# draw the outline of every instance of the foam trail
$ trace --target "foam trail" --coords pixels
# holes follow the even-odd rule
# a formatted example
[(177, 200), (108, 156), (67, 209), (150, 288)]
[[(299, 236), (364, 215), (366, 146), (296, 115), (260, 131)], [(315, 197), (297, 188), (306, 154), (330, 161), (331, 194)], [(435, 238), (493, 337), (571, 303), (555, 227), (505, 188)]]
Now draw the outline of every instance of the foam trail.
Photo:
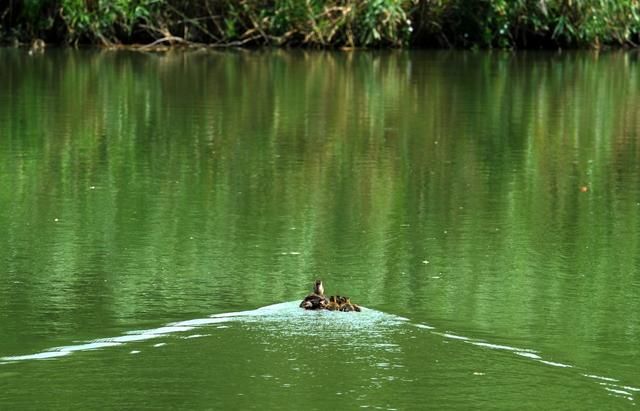
[(418, 328), (426, 329), (431, 330), (436, 328), (425, 324), (411, 324)]
[(57, 351), (64, 352), (85, 351), (103, 348), (122, 345), (118, 342), (102, 341), (94, 341), (96, 342), (91, 342), (84, 344), (69, 346), (65, 346), (59, 347), (52, 349)]
[(15, 356), (9, 356), (0, 358), (1, 360), (10, 362), (17, 361), (30, 360), (51, 359), (49, 358), (59, 357), (67, 355), (71, 353), (71, 351), (53, 351), (49, 352), (43, 352), (29, 355)]
[(462, 336), (460, 336), (448, 333), (444, 333), (434, 332), (434, 334), (442, 336), (447, 338), (466, 341), (470, 340), (470, 338)]
[[(439, 332), (432, 326), (422, 323), (407, 323), (409, 319), (362, 307), (362, 312), (357, 315), (344, 315), (330, 311), (308, 311), (299, 309), (297, 300), (245, 311), (214, 314), (208, 317), (175, 322), (151, 329), (129, 331), (123, 335), (98, 339), (67, 346), (55, 347), (35, 354), (0, 357), (0, 365), (30, 360), (44, 360), (67, 356), (75, 352), (95, 350), (155, 339), (179, 333), (185, 333), (202, 327), (231, 322), (239, 322), (250, 323), (257, 327), (268, 326), (286, 335), (320, 335), (357, 329), (366, 332), (386, 325), (391, 326), (406, 323), (427, 333), (470, 344), (481, 348), (504, 351), (535, 361), (540, 364), (561, 368), (574, 368), (573, 365), (546, 360), (535, 350), (488, 342), (448, 332)], [(633, 400), (634, 392), (640, 392), (640, 388), (619, 384), (617, 379), (583, 372), (578, 375), (597, 381), (611, 394), (621, 396)], [(211, 334), (191, 333), (181, 338), (186, 339), (203, 337)], [(394, 350), (396, 345), (384, 344), (377, 347), (388, 350)], [(156, 343), (154, 347), (160, 347), (166, 343)], [(138, 354), (140, 350), (131, 350), (132, 354)], [(312, 328), (310, 328), (310, 318), (314, 319)], [(217, 328), (227, 327), (220, 324)]]
[[(227, 322), (242, 317), (254, 315), (261, 309), (243, 312), (217, 314), (207, 318), (189, 320), (172, 323), (153, 329), (128, 331), (125, 335), (102, 338), (78, 344), (56, 347), (37, 353), (25, 355), (0, 357), (0, 364), (7, 364), (20, 361), (49, 359), (66, 356), (74, 352), (87, 351), (110, 347), (119, 346), (124, 344), (149, 340), (169, 335), (193, 330), (198, 327)], [(278, 308), (275, 306), (265, 307), (266, 308)]]
[(542, 359), (538, 361), (544, 364), (562, 368), (573, 368), (573, 366), (561, 363), (554, 362), (550, 361), (542, 360)]
[[(395, 324), (408, 319), (364, 308), (358, 316), (340, 315), (330, 311), (316, 312), (310, 312), (299, 309), (297, 300), (292, 302), (279, 303), (247, 311), (214, 314), (208, 317), (175, 322), (151, 329), (130, 331), (121, 336), (106, 337), (67, 346), (56, 347), (37, 353), (25, 355), (0, 357), (0, 364), (6, 364), (20, 361), (46, 359), (66, 356), (74, 352), (87, 351), (117, 346), (160, 338), (179, 333), (184, 333), (202, 327), (234, 321), (239, 322), (282, 324), (284, 331), (292, 334), (299, 333), (307, 334), (311, 331), (303, 326), (308, 325), (310, 316), (317, 317), (323, 320), (325, 326), (330, 327), (335, 325), (352, 329), (369, 330), (382, 323)], [(194, 338), (202, 334), (193, 334), (183, 338)]]
[(503, 345), (494, 344), (483, 342), (471, 342), (471, 341), (468, 343), (478, 346), (499, 350), (505, 350), (509, 351), (520, 352), (537, 353), (537, 351), (529, 349), (525, 349), (514, 347)]
[(619, 380), (613, 378), (605, 377), (597, 375), (591, 374), (581, 374), (585, 377), (595, 379), (612, 382), (618, 382)]
[[(513, 347), (506, 345), (495, 344), (488, 342), (475, 340), (472, 338), (446, 332), (430, 331), (435, 328), (421, 324), (410, 324), (418, 328), (428, 330), (429, 333), (451, 339), (460, 341), (480, 347), (496, 350), (502, 350), (511, 352), (516, 355), (536, 361), (539, 363), (559, 368), (574, 368), (573, 365), (546, 360), (542, 358), (536, 350)], [(633, 392), (640, 392), (640, 388), (624, 385), (611, 384), (607, 382), (618, 382), (619, 380), (613, 378), (590, 374), (582, 373), (581, 375), (588, 378), (606, 382), (600, 382), (600, 385), (606, 385), (605, 389), (613, 395), (622, 396), (627, 399), (633, 401)]]
[(540, 360), (542, 358), (538, 355), (530, 352), (516, 352), (517, 355), (528, 358), (532, 359), (536, 359)]
[(194, 327), (226, 322), (233, 320), (233, 317), (215, 317), (213, 318), (195, 319), (182, 321), (170, 324), (170, 326), (177, 327), (192, 326)]
[(623, 390), (606, 387), (604, 387), (605, 390), (612, 393), (616, 395), (621, 395), (631, 400), (633, 399), (633, 398), (632, 394), (628, 392)]

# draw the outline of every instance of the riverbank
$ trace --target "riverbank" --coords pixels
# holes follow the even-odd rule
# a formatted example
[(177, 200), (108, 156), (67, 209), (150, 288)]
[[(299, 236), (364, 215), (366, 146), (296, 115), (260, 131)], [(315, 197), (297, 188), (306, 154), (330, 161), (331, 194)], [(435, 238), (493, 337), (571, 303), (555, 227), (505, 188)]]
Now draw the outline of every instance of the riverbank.
[(274, 0), (232, 0), (193, 2), (173, 0), (32, 0), (0, 5), (0, 40), (6, 44), (29, 44), (38, 38), (47, 43), (75, 45), (90, 44), (110, 47), (127, 44), (234, 46), (268, 46), (337, 48), (342, 47), (432, 47), (457, 48), (571, 48), (636, 47), (640, 42), (640, 0), (431, 0), (318, 0), (296, 1)]

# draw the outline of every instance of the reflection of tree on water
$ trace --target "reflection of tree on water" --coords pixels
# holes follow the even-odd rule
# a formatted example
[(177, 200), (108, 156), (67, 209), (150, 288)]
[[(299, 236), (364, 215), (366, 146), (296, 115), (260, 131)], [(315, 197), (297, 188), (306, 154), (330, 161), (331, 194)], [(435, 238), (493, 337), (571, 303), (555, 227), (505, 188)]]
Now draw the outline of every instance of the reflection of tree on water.
[[(205, 312), (226, 306), (238, 309), (285, 300), (301, 292), (311, 277), (321, 274), (366, 305), (400, 313), (411, 312), (448, 321), (465, 321), (467, 327), (523, 338), (540, 338), (540, 344), (568, 350), (571, 345), (622, 341), (616, 349), (633, 356), (639, 339), (632, 322), (640, 308), (630, 297), (637, 263), (638, 178), (636, 65), (626, 54), (507, 54), (375, 52), (368, 53), (246, 52), (199, 54), (136, 55), (48, 50), (45, 57), (24, 65), (25, 56), (11, 51), (0, 51), (6, 63), (0, 81), (0, 195), (4, 245), (0, 253), (8, 274), (0, 309), (17, 315), (1, 318), (3, 328), (15, 331), (20, 323), (39, 323), (53, 314), (56, 330), (86, 330), (97, 316), (110, 324), (156, 319), (159, 313)], [(589, 358), (598, 354), (585, 349), (575, 354)], [(578, 191), (586, 183), (589, 193)]]

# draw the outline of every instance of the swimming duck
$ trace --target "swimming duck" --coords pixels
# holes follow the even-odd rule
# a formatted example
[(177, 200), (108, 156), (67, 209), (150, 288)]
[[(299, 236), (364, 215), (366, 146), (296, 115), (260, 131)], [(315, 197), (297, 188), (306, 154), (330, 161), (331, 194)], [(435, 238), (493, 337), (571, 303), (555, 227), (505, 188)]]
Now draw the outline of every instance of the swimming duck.
[(36, 38), (32, 43), (29, 50), (28, 55), (32, 55), (36, 53), (43, 53), (46, 46), (46, 44), (42, 39)]
[(338, 301), (339, 301), (341, 297), (339, 296), (331, 296), (329, 299), (329, 303), (324, 307), (328, 310), (332, 311), (336, 311), (340, 309), (340, 305)]
[(323, 284), (321, 280), (316, 280), (314, 284), (313, 292), (305, 297), (304, 300), (300, 303), (300, 307), (311, 310), (324, 309), (328, 303), (327, 299), (324, 295), (324, 288)]

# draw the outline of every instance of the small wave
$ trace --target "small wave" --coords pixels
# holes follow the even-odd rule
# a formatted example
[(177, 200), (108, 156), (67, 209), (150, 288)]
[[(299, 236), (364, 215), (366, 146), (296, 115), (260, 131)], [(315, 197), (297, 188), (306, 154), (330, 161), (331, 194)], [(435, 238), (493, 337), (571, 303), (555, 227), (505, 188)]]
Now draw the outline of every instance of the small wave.
[(109, 347), (117, 346), (121, 345), (120, 343), (111, 341), (95, 341), (84, 344), (68, 346), (57, 347), (52, 349), (52, 351), (70, 352), (79, 351), (87, 351), (92, 350)]
[[(323, 335), (340, 336), (356, 332), (374, 337), (379, 335), (384, 329), (407, 323), (409, 319), (362, 307), (362, 313), (350, 314), (328, 311), (309, 311), (300, 309), (297, 301), (278, 303), (247, 311), (214, 314), (208, 317), (181, 321), (170, 323), (157, 328), (129, 331), (123, 335), (103, 338), (72, 345), (56, 347), (32, 354), (0, 357), (0, 365), (31, 360), (46, 360), (64, 357), (76, 352), (95, 350), (124, 345), (178, 334), (217, 324), (216, 328), (229, 327), (221, 324), (233, 322), (250, 324), (254, 327), (268, 327), (270, 333), (279, 333), (286, 336), (295, 335)], [(547, 360), (536, 350), (483, 341), (448, 331), (440, 332), (434, 327), (421, 323), (409, 323), (408, 324), (427, 333), (462, 342), (481, 348), (508, 352), (535, 361), (540, 364), (561, 368), (574, 368), (573, 365)], [(609, 393), (633, 400), (634, 392), (640, 392), (640, 388), (619, 384), (617, 379), (589, 373), (580, 373), (581, 376), (598, 381)], [(382, 342), (363, 341), (367, 346), (389, 351), (399, 349), (398, 345)], [(209, 336), (209, 334), (192, 333), (179, 338), (188, 339)], [(385, 361), (375, 364), (383, 368), (389, 366)], [(155, 343), (154, 347), (162, 347), (166, 342)], [(138, 354), (141, 350), (131, 350), (130, 354)]]
[(606, 390), (615, 394), (622, 395), (626, 397), (633, 398), (631, 393), (628, 392), (623, 390), (611, 388), (609, 387), (605, 387), (605, 391)]
[(518, 348), (504, 345), (494, 344), (483, 342), (470, 342), (470, 345), (471, 344), (492, 349), (501, 350), (513, 351), (531, 353), (536, 353), (537, 351), (532, 350), (528, 349)]
[(619, 380), (613, 378), (607, 377), (591, 374), (582, 374), (584, 377), (601, 380), (604, 381), (614, 382), (618, 382)]
[(573, 368), (571, 365), (555, 362), (544, 360), (540, 360), (541, 363), (552, 366), (563, 368)]
[(436, 328), (425, 324), (417, 323), (419, 324), (413, 324), (415, 327), (425, 329), (431, 330)]
[(435, 332), (434, 334), (438, 335), (451, 339), (462, 340), (466, 341), (470, 340), (470, 338), (453, 334), (447, 333), (443, 333)]
[(8, 362), (13, 361), (35, 360), (46, 359), (68, 355), (72, 352), (70, 351), (53, 351), (49, 352), (43, 352), (34, 354), (18, 356), (12, 356), (2, 357), (1, 359)]
[[(271, 325), (280, 324), (280, 331), (292, 334), (298, 333), (307, 335), (311, 332), (322, 333), (327, 332), (327, 328), (346, 330), (362, 330), (373, 331), (383, 325), (397, 324), (407, 319), (374, 310), (363, 308), (361, 313), (353, 315), (328, 311), (308, 311), (300, 309), (296, 300), (291, 302), (279, 303), (247, 311), (214, 314), (208, 317), (181, 321), (167, 324), (158, 328), (128, 331), (123, 335), (103, 338), (72, 345), (56, 347), (37, 353), (25, 355), (0, 357), (0, 364), (6, 364), (20, 361), (49, 359), (66, 356), (74, 352), (87, 351), (117, 346), (154, 339), (191, 331), (200, 327), (229, 322), (247, 322), (255, 324), (267, 323)], [(319, 323), (314, 321), (313, 330), (309, 330), (309, 316), (325, 321)], [(204, 335), (198, 334), (193, 334), (184, 338), (196, 338)]]
[(530, 352), (518, 352), (520, 351), (514, 353), (520, 356), (532, 359), (540, 359), (542, 358), (538, 355)]

